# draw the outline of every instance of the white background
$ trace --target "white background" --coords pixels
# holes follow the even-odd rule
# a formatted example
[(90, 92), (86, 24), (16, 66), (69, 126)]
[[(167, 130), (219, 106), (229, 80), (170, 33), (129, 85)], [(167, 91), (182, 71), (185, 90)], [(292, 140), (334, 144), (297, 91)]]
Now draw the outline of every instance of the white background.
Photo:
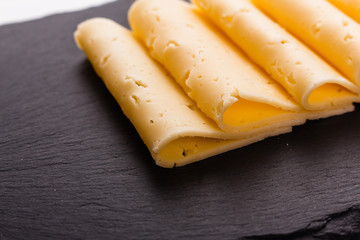
[(106, 3), (116, 1), (114, 0), (0, 0), (0, 25), (25, 21), (39, 18), (53, 14), (57, 13), (61, 13), (79, 10), (101, 5)]

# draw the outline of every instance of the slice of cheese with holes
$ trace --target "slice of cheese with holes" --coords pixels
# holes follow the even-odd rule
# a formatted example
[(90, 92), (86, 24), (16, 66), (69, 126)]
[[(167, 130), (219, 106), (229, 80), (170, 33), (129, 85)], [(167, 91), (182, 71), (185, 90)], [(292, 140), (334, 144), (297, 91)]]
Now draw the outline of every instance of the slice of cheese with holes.
[(303, 0), (299, 1), (289, 0), (253, 0), (253, 2), (276, 20), (283, 26), (317, 52), (330, 63), (341, 71), (345, 76), (358, 85), (360, 85), (360, 25), (358, 23), (325, 0)]
[(355, 20), (360, 23), (360, 1), (358, 0), (327, 0), (336, 6), (344, 12)]
[(148, 48), (152, 56), (164, 66), (182, 87), (188, 95), (207, 116), (215, 121), (222, 130), (229, 131), (245, 131), (277, 123), (287, 125), (289, 120), (295, 120), (292, 111), (302, 112), (300, 107), (283, 88), (256, 66), (215, 28), (198, 14), (193, 6), (185, 2), (176, 0), (139, 0), (134, 3), (129, 11), (129, 23), (135, 34)]
[[(130, 31), (110, 20), (99, 18), (94, 18), (81, 23), (74, 35), (78, 45), (85, 53), (96, 71), (121, 107), (125, 115), (130, 119), (158, 165), (164, 167), (182, 166), (232, 149), (241, 147), (261, 140), (267, 137), (291, 131), (291, 126), (301, 124), (305, 121), (305, 114), (292, 113), (295, 117), (290, 119), (285, 123), (276, 123), (260, 128), (245, 132), (225, 132), (218, 128), (214, 121), (208, 118), (198, 109), (194, 103), (183, 91), (176, 81), (171, 78), (167, 72), (148, 55), (144, 47), (135, 39)], [(245, 107), (250, 108), (257, 107), (258, 102)], [(252, 121), (252, 117), (249, 113), (246, 117), (248, 121)], [(238, 101), (240, 105), (246, 103)]]
[(293, 97), (298, 102), (306, 109), (311, 110), (316, 110), (332, 108), (341, 108), (345, 105), (350, 105), (355, 101), (359, 101), (359, 88), (343, 77), (327, 63), (294, 37), (288, 33), (281, 27), (270, 19), (254, 6), (250, 0), (193, 0), (194, 3), (214, 22), (255, 62), (260, 66), (274, 79), (278, 81)]

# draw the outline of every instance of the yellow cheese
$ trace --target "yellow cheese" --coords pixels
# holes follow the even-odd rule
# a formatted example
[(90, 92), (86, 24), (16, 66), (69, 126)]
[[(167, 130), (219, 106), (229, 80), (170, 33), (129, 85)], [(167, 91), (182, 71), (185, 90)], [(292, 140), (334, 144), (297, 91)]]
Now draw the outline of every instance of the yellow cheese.
[[(227, 131), (245, 131), (275, 123), (287, 125), (288, 121), (297, 117), (290, 111), (301, 111), (300, 107), (295, 103), (282, 87), (265, 74), (208, 22), (199, 15), (190, 4), (176, 0), (139, 0), (134, 3), (129, 11), (129, 23), (135, 34), (148, 48), (152, 56), (164, 66), (205, 114), (216, 122), (219, 127)], [(248, 104), (258, 106), (250, 112), (246, 111)]]
[(360, 1), (358, 0), (327, 0), (336, 6), (348, 15), (360, 23)]
[(325, 0), (303, 0), (299, 1), (289, 0), (253, 0), (253, 2), (276, 20), (283, 26), (316, 51), (329, 62), (341, 71), (345, 76), (358, 85), (360, 84), (360, 25), (352, 19), (339, 10), (334, 6)]
[(78, 46), (85, 52), (98, 75), (102, 78), (107, 87), (121, 107), (125, 115), (130, 119), (158, 165), (164, 167), (181, 166), (196, 161), (261, 140), (267, 137), (291, 131), (291, 126), (304, 123), (306, 114), (292, 113), (295, 117), (284, 124), (276, 123), (246, 132), (225, 132), (219, 129), (215, 123), (201, 112), (163, 68), (150, 58), (143, 46), (134, 38), (131, 32), (112, 21), (107, 19), (95, 18), (81, 23), (74, 35)]
[[(295, 104), (281, 86), (273, 81), (253, 64), (208, 22), (200, 17), (189, 5), (176, 1), (158, 1), (147, 0), (136, 2), (130, 13), (130, 19), (138, 37), (144, 41), (154, 57), (167, 67), (170, 73), (177, 77), (178, 85), (165, 69), (152, 59), (147, 50), (137, 39), (133, 33), (110, 20), (101, 18), (90, 19), (80, 24), (74, 36), (79, 48), (84, 51), (94, 68), (136, 129), (149, 150), (157, 165), (164, 167), (182, 166), (218, 154), (256, 142), (268, 137), (290, 132), (293, 126), (304, 123), (306, 119), (316, 119), (345, 113), (355, 109), (350, 103), (340, 107), (317, 111), (305, 111)], [(189, 18), (183, 19), (185, 26), (178, 23), (172, 25), (170, 16), (163, 15), (167, 10), (176, 18), (183, 16)], [(324, 101), (324, 94), (313, 94), (311, 101)], [(325, 92), (338, 85), (326, 84), (320, 90)], [(176, 35), (177, 32), (188, 34), (186, 38)], [(213, 119), (208, 118), (197, 106), (201, 107), (207, 115), (213, 116)], [(219, 125), (224, 127), (227, 131), (220, 130)], [(137, 7), (140, 14), (136, 17)], [(189, 42), (187, 38), (194, 38)], [(170, 20), (170, 25), (165, 24)], [(173, 26), (175, 30), (168, 27)], [(193, 101), (189, 96), (197, 101)]]
[(344, 105), (348, 105), (355, 101), (360, 100), (358, 95), (359, 89), (349, 81), (345, 79), (334, 69), (304, 45), (265, 15), (252, 4), (250, 0), (193, 0), (193, 2), (231, 38), (253, 60), (284, 87), (305, 109), (316, 110), (337, 107)]

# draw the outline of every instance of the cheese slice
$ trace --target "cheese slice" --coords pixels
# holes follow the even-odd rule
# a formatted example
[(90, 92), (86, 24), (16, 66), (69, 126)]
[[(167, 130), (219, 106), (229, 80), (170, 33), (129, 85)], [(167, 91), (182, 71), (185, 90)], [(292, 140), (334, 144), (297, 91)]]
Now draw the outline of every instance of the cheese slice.
[(336, 6), (344, 12), (355, 20), (360, 23), (360, 1), (358, 0), (327, 0), (330, 2), (334, 5)]
[(283, 26), (316, 51), (329, 62), (341, 71), (345, 76), (358, 85), (360, 85), (360, 25), (348, 16), (339, 10), (334, 6), (325, 0), (303, 0), (299, 1), (289, 0), (253, 0), (253, 2), (271, 16)]
[(342, 107), (344, 105), (350, 105), (355, 101), (359, 101), (359, 88), (343, 77), (334, 69), (304, 45), (265, 15), (252, 4), (250, 0), (193, 0), (193, 2), (233, 40), (249, 57), (266, 71), (272, 78), (276, 80), (291, 94), (294, 99), (306, 109), (311, 110), (317, 110)]
[(152, 56), (164, 66), (182, 87), (187, 94), (207, 116), (215, 121), (222, 130), (229, 131), (246, 131), (273, 124), (283, 124), (287, 125), (289, 120), (293, 120), (298, 117), (293, 112), (303, 112), (300, 106), (296, 104), (288, 93), (278, 84), (255, 65), (236, 47), (199, 14), (190, 4), (176, 0), (139, 0), (134, 3), (129, 11), (129, 23), (135, 35), (146, 45)]
[[(180, 1), (140, 0), (133, 5), (129, 15), (135, 34), (108, 19), (96, 18), (85, 21), (79, 25), (74, 35), (78, 47), (84, 51), (96, 71), (136, 129), (149, 150), (157, 165), (164, 167), (182, 166), (218, 154), (256, 142), (268, 137), (290, 132), (293, 126), (302, 124), (308, 119), (316, 119), (345, 113), (354, 110), (353, 104), (345, 104), (339, 107), (314, 111), (306, 111), (296, 104), (283, 88), (271, 79), (257, 67), (196, 11), (189, 5)], [(185, 26), (166, 15), (166, 11), (175, 18), (184, 17)], [(323, 95), (312, 95), (315, 101), (322, 101)], [(150, 50), (151, 55), (167, 67), (167, 71), (149, 55)], [(147, 44), (148, 51), (138, 39), (139, 38)], [(324, 88), (333, 86), (325, 84)], [(175, 76), (176, 81), (168, 72)], [(187, 34), (185, 39), (181, 34)]]
[(100, 18), (96, 18), (85, 21), (79, 25), (74, 35), (78, 46), (84, 51), (97, 73), (103, 80), (106, 86), (120, 105), (125, 115), (130, 119), (158, 165), (164, 167), (182, 166), (189, 163), (201, 160), (205, 158), (259, 141), (267, 137), (291, 131), (291, 126), (304, 123), (306, 114), (291, 113), (295, 116), (284, 124), (276, 123), (244, 132), (225, 132), (218, 128), (214, 121), (208, 118), (198, 109), (193, 101), (186, 95), (178, 84), (169, 75), (166, 71), (149, 56), (143, 46), (136, 40), (131, 32), (111, 20)]

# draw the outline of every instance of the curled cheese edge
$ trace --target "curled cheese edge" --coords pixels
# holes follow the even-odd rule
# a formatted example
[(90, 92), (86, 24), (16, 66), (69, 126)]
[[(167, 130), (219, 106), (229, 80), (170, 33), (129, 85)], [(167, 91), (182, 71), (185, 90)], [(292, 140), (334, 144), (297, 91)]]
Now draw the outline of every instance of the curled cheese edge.
[(193, 0), (192, 2), (200, 8), (202, 12), (222, 29), (248, 56), (268, 73), (271, 77), (279, 82), (292, 96), (303, 107), (308, 110), (317, 110), (342, 107), (342, 105), (348, 105), (359, 100), (359, 88), (342, 76), (326, 62), (319, 57), (304, 45), (265, 15), (252, 4), (250, 0)]
[(270, 124), (281, 123), (285, 124), (294, 117), (294, 112), (304, 115), (304, 110), (297, 104), (285, 90), (255, 65), (229, 41), (208, 22), (199, 15), (192, 5), (181, 1), (138, 0), (132, 5), (129, 11), (129, 22), (135, 36), (139, 38), (148, 49), (152, 56), (164, 66), (182, 87), (188, 95), (207, 116), (215, 121), (223, 131), (236, 131), (240, 132)]
[(286, 0), (252, 0), (254, 4), (267, 13), (290, 32), (295, 35), (309, 46), (335, 67), (350, 80), (354, 83), (360, 86), (360, 24), (342, 12), (326, 0), (304, 0), (300, 1)]
[(193, 101), (186, 96), (183, 91), (161, 66), (154, 61), (147, 53), (143, 46), (134, 38), (132, 33), (111, 20), (100, 18), (94, 18), (79, 24), (74, 36), (79, 48), (84, 51), (97, 73), (103, 80), (106, 86), (117, 101), (125, 114), (137, 130), (143, 141), (148, 148), (157, 165), (169, 168), (176, 166), (181, 166), (207, 158), (211, 156), (259, 141), (267, 137), (292, 131), (291, 126), (305, 123), (305, 114), (292, 113), (297, 116), (287, 122), (287, 124), (274, 124), (244, 132), (224, 132), (210, 119), (205, 116), (195, 105)]
[[(284, 90), (273, 82), (269, 83), (265, 73), (259, 73), (268, 85), (275, 85), (275, 88), (258, 89), (270, 92), (268, 96), (272, 96), (277, 93), (283, 93), (278, 96), (287, 100), (282, 110), (271, 98), (258, 100), (256, 96), (249, 96), (247, 100), (239, 95), (229, 99), (224, 98), (224, 94), (219, 95), (226, 100), (224, 115), (230, 112), (225, 111), (229, 104), (234, 105), (228, 117), (231, 122), (233, 117), (245, 109), (250, 112), (244, 118), (250, 123), (248, 128), (237, 129), (237, 131), (224, 131), (218, 127), (216, 120), (210, 119), (197, 107), (202, 105), (194, 102), (184, 92), (191, 96), (187, 90), (187, 85), (180, 81), (180, 87), (174, 80), (158, 63), (154, 61), (142, 44), (137, 39), (142, 32), (132, 33), (111, 20), (100, 18), (94, 18), (81, 23), (74, 34), (75, 40), (80, 48), (84, 51), (97, 73), (103, 80), (105, 84), (135, 128), (148, 148), (157, 165), (169, 168), (176, 166), (182, 166), (218, 154), (256, 142), (268, 137), (290, 132), (293, 126), (302, 124), (308, 119), (317, 119), (341, 114), (355, 110), (351, 103), (338, 108), (316, 111), (306, 111), (292, 102)], [(147, 46), (154, 57), (159, 60), (158, 54), (165, 56), (166, 61), (178, 57), (178, 62), (186, 64), (188, 59), (186, 55), (190, 54), (194, 60), (190, 64), (200, 65), (207, 60), (204, 47), (194, 58), (190, 51), (184, 54), (177, 50), (176, 54), (166, 54), (156, 51), (150, 47), (161, 46), (162, 40), (154, 45), (156, 39), (146, 38), (151, 44)], [(215, 69), (219, 66), (193, 68), (188, 75), (194, 74), (198, 78), (199, 74), (203, 74), (205, 79), (219, 76)], [(269, 103), (269, 118), (259, 119), (256, 111), (251, 111), (259, 107), (265, 109)], [(171, 52), (181, 45), (177, 42), (171, 40), (163, 50)], [(273, 115), (273, 109), (280, 110), (283, 117), (281, 121), (275, 118), (269, 121)], [(168, 69), (171, 74), (178, 74), (182, 71), (170, 64)], [(216, 61), (226, 68), (221, 73), (227, 73), (226, 64), (221, 64), (229, 60), (220, 57)], [(251, 64), (246, 68), (244, 64), (246, 71), (259, 70)], [(246, 86), (250, 78), (245, 80), (242, 86), (247, 91)], [(222, 50), (230, 51), (237, 50), (231, 46)], [(188, 28), (199, 27), (187, 22)], [(220, 48), (225, 46), (217, 45), (210, 45), (210, 47)], [(181, 31), (180, 25), (173, 31)], [(180, 48), (183, 52), (192, 48)], [(220, 87), (222, 92), (230, 89)], [(153, 6), (152, 11), (160, 10)], [(242, 60), (247, 59), (240, 54)], [(156, 22), (159, 15), (155, 15)], [(223, 39), (219, 33), (218, 38)], [(152, 27), (150, 31), (156, 31)]]
[(355, 20), (360, 23), (360, 1), (358, 0), (327, 0), (331, 3), (340, 9), (345, 13), (351, 17)]

